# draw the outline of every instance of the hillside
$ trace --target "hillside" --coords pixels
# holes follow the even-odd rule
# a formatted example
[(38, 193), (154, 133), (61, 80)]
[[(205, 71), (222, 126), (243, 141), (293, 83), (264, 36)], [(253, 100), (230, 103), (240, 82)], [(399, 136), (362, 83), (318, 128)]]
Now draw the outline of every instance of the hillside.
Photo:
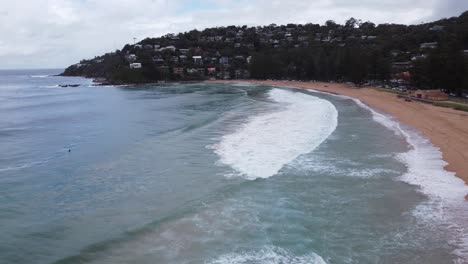
[(375, 24), (350, 18), (343, 26), (328, 20), (325, 25), (311, 24), (270, 25), (261, 27), (234, 26), (209, 28), (202, 31), (194, 30), (185, 33), (171, 34), (156, 38), (147, 38), (133, 45), (127, 44), (120, 50), (90, 59), (84, 60), (67, 68), (62, 75), (69, 76), (82, 76), (92, 78), (102, 78), (113, 84), (134, 83), (143, 83), (159, 81), (200, 80), (209, 78), (224, 79), (283, 79), (352, 82), (358, 84), (370, 82), (375, 84), (414, 87), (425, 89), (440, 89), (460, 95), (468, 91), (468, 11), (460, 16), (419, 25)]

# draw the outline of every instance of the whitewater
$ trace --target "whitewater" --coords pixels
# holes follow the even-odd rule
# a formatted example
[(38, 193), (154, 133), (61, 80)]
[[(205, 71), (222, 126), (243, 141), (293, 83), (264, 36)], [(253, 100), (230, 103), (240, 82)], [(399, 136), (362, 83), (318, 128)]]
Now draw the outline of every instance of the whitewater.
[(289, 163), (302, 154), (311, 152), (330, 136), (337, 127), (338, 113), (333, 104), (328, 101), (306, 94), (279, 89), (274, 89), (269, 92), (269, 96), (272, 101), (280, 105), (281, 109), (273, 112), (251, 117), (246, 123), (233, 133), (223, 136), (221, 142), (214, 146), (215, 151), (220, 157), (220, 162), (231, 167), (248, 179), (267, 178), (277, 174), (284, 165)]
[[(173, 83), (118, 87), (93, 87), (90, 80), (55, 76), (59, 71), (0, 71), (0, 190), (0, 263), (96, 263), (100, 264), (149, 263), (189, 264), (194, 263), (270, 264), (291, 263), (402, 263), (415, 264), (466, 263), (465, 250), (466, 206), (455, 197), (466, 191), (451, 174), (444, 171), (440, 152), (418, 133), (352, 99), (332, 95), (266, 86), (194, 83), (190, 84)], [(59, 87), (71, 83), (82, 84), (73, 90)]]

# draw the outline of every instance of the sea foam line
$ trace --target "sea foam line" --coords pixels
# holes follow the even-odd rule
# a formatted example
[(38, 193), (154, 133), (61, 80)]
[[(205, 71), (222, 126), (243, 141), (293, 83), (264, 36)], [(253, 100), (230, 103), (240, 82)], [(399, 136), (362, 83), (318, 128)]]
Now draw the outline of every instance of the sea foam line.
[(207, 263), (208, 264), (245, 264), (249, 263), (272, 264), (288, 263), (293, 264), (326, 264), (323, 258), (315, 253), (310, 253), (306, 255), (301, 256), (297, 256), (286, 250), (282, 248), (276, 247), (266, 247), (258, 251), (247, 252), (226, 254), (219, 257)]
[(231, 167), (248, 179), (267, 178), (277, 174), (283, 166), (303, 154), (311, 152), (330, 136), (337, 126), (338, 113), (332, 102), (299, 92), (290, 91), (281, 89), (273, 89), (269, 91), (269, 98), (283, 106), (282, 110), (252, 117), (236, 131), (230, 134), (223, 136), (220, 143), (213, 146), (215, 153), (220, 156), (220, 162)]
[(439, 224), (451, 227), (448, 231), (453, 236), (453, 240), (448, 242), (457, 247), (454, 252), (459, 258), (455, 263), (465, 263), (468, 259), (468, 214), (468, 205), (463, 198), (468, 192), (468, 188), (461, 179), (455, 176), (455, 173), (447, 171), (443, 168), (449, 164), (443, 160), (442, 152), (418, 131), (403, 126), (391, 116), (377, 112), (373, 109), (358, 99), (347, 96), (333, 94), (310, 89), (312, 91), (346, 99), (351, 99), (359, 106), (369, 111), (372, 115), (373, 120), (399, 135), (403, 137), (410, 146), (410, 150), (404, 153), (398, 154), (397, 158), (406, 165), (408, 171), (399, 178), (405, 182), (420, 187), (420, 190), (430, 198), (428, 202), (420, 205), (412, 212), (415, 216), (430, 224)]

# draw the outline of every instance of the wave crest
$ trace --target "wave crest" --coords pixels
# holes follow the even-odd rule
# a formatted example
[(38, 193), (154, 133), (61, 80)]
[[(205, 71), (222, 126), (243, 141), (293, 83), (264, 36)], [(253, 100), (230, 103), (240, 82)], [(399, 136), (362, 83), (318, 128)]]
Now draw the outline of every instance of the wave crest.
[(283, 263), (296, 264), (326, 264), (322, 257), (321, 257), (315, 253), (311, 253), (306, 255), (300, 256), (296, 256), (290, 252), (284, 249), (276, 247), (267, 247), (267, 248), (257, 251), (248, 252), (244, 253), (235, 253), (223, 255), (216, 259), (207, 263), (214, 264), (245, 264), (249, 263), (270, 264), (279, 264)]
[(288, 91), (281, 89), (273, 89), (269, 91), (270, 99), (285, 106), (282, 110), (252, 117), (236, 131), (223, 137), (220, 143), (214, 146), (215, 153), (220, 156), (220, 162), (231, 167), (248, 179), (267, 178), (277, 174), (283, 166), (303, 154), (311, 152), (330, 136), (337, 127), (338, 112), (332, 103), (326, 100), (299, 92)]

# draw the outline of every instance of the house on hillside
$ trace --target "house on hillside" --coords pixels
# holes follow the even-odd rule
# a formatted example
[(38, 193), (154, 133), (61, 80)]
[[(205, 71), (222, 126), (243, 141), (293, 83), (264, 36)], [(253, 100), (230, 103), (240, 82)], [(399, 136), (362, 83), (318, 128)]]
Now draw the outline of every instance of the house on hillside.
[(171, 45), (169, 46), (163, 47), (158, 50), (162, 52), (168, 50), (172, 52), (175, 52), (176, 48), (175, 46)]
[(424, 59), (428, 56), (424, 54), (420, 55), (416, 55), (411, 58), (412, 61), (416, 61), (419, 60)]
[(438, 44), (438, 42), (432, 42), (428, 43), (423, 43), (420, 45), (420, 49), (433, 49), (437, 48)]
[(215, 77), (216, 75), (216, 68), (212, 67), (208, 68), (207, 69), (208, 75), (212, 77)]
[(392, 69), (395, 71), (399, 72), (406, 71), (412, 66), (412, 62), (410, 61), (406, 61), (408, 62), (396, 62), (392, 63)]
[(184, 68), (180, 67), (176, 67), (174, 68), (173, 69), (173, 73), (176, 75), (178, 75), (182, 77), (184, 76)]
[(152, 58), (152, 59), (155, 64), (159, 65), (163, 65), (165, 63), (164, 59), (160, 56), (157, 55)]
[(432, 27), (428, 30), (435, 31), (442, 31), (444, 30), (444, 26), (437, 25)]
[(180, 53), (183, 54), (187, 54), (189, 51), (189, 49), (179, 49)]
[(193, 56), (192, 58), (195, 64), (203, 65), (201, 64), (203, 64), (203, 60), (202, 56)]
[(417, 90), (413, 92), (412, 91), (411, 95), (416, 98), (421, 99), (436, 101), (444, 101), (449, 99), (449, 95), (439, 90)]
[(219, 59), (219, 63), (224, 65), (229, 64), (229, 57), (222, 57)]
[(131, 69), (138, 69), (142, 68), (142, 64), (140, 63), (130, 63), (129, 65)]

